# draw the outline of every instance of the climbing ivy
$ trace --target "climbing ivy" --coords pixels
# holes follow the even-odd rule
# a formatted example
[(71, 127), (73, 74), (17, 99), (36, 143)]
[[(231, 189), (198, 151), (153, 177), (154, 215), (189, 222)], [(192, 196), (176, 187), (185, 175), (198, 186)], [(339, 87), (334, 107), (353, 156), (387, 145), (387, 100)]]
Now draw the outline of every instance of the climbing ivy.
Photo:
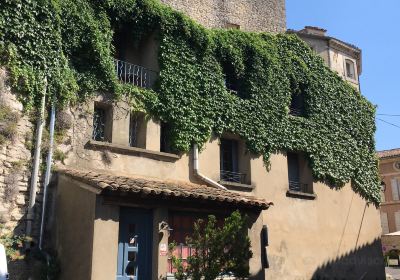
[[(309, 161), (315, 179), (337, 186), (352, 181), (353, 188), (368, 200), (379, 205), (379, 183), (374, 141), (375, 124), (374, 120), (375, 108), (361, 94), (325, 66), (321, 58), (314, 54), (307, 45), (294, 35), (244, 32), (237, 30), (208, 30), (196, 23), (186, 16), (154, 0), (3, 0), (0, 16), (0, 47), (2, 63), (10, 69), (13, 89), (20, 94), (20, 99), (28, 109), (39, 101), (47, 80), (47, 94), (62, 105), (72, 104), (97, 92), (113, 92), (117, 98), (124, 94), (130, 95), (136, 106), (169, 123), (172, 146), (177, 151), (188, 151), (192, 143), (204, 144), (214, 132), (219, 135), (226, 131), (240, 135), (246, 142), (249, 151), (262, 155), (267, 163), (271, 153), (284, 150), (304, 152)], [(115, 51), (113, 44), (113, 33), (123, 26), (129, 27), (131, 38), (137, 43), (145, 34), (156, 33), (159, 41), (159, 78), (154, 90), (146, 90), (119, 83), (114, 72), (113, 58)], [(288, 114), (291, 95), (294, 91), (304, 96), (305, 110), (303, 117), (295, 117)], [(228, 65), (240, 83), (238, 95), (225, 88), (223, 65)]]

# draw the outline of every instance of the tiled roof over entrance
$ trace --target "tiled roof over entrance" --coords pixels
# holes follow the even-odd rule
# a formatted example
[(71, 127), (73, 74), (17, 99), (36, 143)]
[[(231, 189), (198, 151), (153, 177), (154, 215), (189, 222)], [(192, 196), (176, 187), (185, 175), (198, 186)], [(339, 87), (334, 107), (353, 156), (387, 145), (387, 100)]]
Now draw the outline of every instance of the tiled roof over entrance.
[(89, 185), (97, 189), (101, 193), (107, 192), (141, 194), (150, 195), (157, 197), (170, 197), (192, 199), (217, 202), (236, 205), (238, 207), (242, 206), (262, 209), (266, 209), (273, 203), (268, 203), (263, 199), (259, 199), (252, 196), (242, 194), (205, 185), (202, 185), (179, 181), (160, 180), (152, 178), (144, 177), (121, 176), (113, 174), (107, 174), (96, 171), (89, 171), (70, 169), (61, 169), (57, 172), (75, 180)]
[(378, 151), (377, 154), (380, 159), (396, 157), (400, 157), (400, 148), (396, 148), (398, 149), (394, 149), (388, 150)]

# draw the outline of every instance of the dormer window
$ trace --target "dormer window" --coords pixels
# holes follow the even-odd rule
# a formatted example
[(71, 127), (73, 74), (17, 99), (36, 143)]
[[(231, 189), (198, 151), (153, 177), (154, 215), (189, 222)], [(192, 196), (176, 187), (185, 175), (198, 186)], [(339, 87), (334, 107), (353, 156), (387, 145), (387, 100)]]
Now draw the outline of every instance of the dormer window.
[(356, 79), (355, 72), (355, 64), (352, 60), (346, 59), (345, 62), (346, 73), (346, 77), (354, 80)]
[(290, 108), (289, 114), (293, 116), (304, 116), (304, 94), (297, 92), (293, 93), (292, 92)]

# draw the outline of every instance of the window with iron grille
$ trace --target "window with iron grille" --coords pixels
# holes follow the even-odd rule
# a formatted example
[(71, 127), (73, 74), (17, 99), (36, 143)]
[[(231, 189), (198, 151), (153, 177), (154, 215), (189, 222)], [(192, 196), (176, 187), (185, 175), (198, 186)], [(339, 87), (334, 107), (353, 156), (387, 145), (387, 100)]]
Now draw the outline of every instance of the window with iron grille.
[(106, 128), (106, 109), (95, 105), (93, 117), (93, 128), (92, 139), (98, 141), (106, 141), (106, 132), (105, 134)]
[(220, 179), (221, 181), (238, 183), (242, 184), (246, 184), (246, 174), (240, 172), (239, 167), (239, 144), (237, 140), (229, 139), (225, 139), (221, 139), (220, 152)]
[(289, 190), (298, 192), (309, 193), (313, 193), (312, 186), (312, 182), (309, 182), (309, 178), (313, 177), (308, 175), (308, 179), (305, 174), (309, 169), (303, 156), (298, 153), (288, 152), (287, 155), (288, 172)]

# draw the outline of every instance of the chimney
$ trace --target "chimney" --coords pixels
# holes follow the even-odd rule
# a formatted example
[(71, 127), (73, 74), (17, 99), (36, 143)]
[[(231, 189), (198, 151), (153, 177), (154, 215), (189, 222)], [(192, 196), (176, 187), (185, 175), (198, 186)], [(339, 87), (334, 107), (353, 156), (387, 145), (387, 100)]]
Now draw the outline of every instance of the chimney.
[(326, 34), (327, 30), (322, 28), (310, 26), (305, 26), (305, 28), (299, 31), (301, 33), (314, 35), (321, 36), (326, 36)]

